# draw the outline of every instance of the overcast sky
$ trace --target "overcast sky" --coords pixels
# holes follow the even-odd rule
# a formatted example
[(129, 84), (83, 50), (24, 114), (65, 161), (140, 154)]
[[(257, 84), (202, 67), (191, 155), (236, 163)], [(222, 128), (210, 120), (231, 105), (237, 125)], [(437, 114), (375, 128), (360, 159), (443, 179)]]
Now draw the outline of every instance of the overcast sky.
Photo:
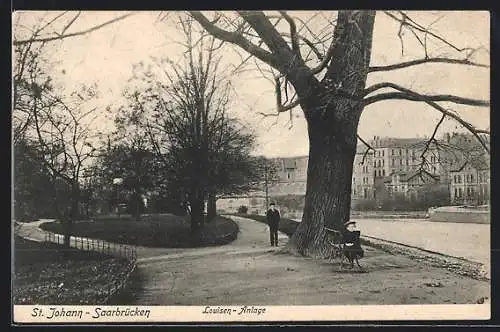
[[(179, 37), (178, 29), (172, 21), (157, 22), (158, 12), (142, 12), (84, 36), (69, 38), (51, 48), (50, 58), (53, 62), (53, 73), (68, 89), (81, 83), (88, 84), (97, 83), (102, 96), (100, 102), (104, 105), (118, 105), (123, 102), (121, 93), (131, 75), (132, 64), (142, 61), (147, 62), (150, 56), (177, 58), (181, 49), (175, 42)], [(274, 112), (275, 98), (272, 85), (254, 70), (232, 78), (235, 89), (232, 112), (257, 131), (259, 144), (256, 153), (271, 156), (288, 156), (305, 155), (308, 151), (307, 126), (299, 108), (295, 111), (293, 125), (290, 129), (288, 113), (281, 115), (276, 123), (274, 118), (261, 118), (256, 112)], [(452, 94), (489, 100), (489, 69), (451, 65), (419, 65), (408, 69), (379, 74), (369, 74), (368, 85), (382, 81), (391, 81), (420, 92), (439, 94)], [(370, 105), (363, 113), (359, 127), (360, 136), (370, 140), (374, 135), (401, 137), (430, 136), (440, 114), (421, 103), (405, 101), (385, 101)], [(488, 51), (477, 52), (476, 61), (489, 64), (489, 48), (490, 32), (488, 12), (422, 12), (413, 14), (424, 27), (439, 18), (441, 19), (433, 25), (433, 31), (438, 32), (459, 47), (485, 47)], [(389, 64), (423, 57), (423, 52), (417, 41), (406, 32), (404, 39), (405, 55), (401, 55), (401, 45), (397, 35), (399, 25), (383, 14), (377, 13), (374, 32), (371, 65)], [(452, 107), (475, 126), (489, 129), (489, 109), (465, 106)], [(84, 12), (69, 32), (85, 29), (122, 14), (121, 12)], [(28, 26), (45, 14), (31, 12), (22, 14), (21, 23)], [(234, 50), (225, 49), (226, 62), (237, 64), (241, 61)], [(450, 120), (445, 123), (441, 131), (456, 130), (457, 124)], [(434, 47), (434, 55), (449, 51), (441, 45), (439, 49)]]

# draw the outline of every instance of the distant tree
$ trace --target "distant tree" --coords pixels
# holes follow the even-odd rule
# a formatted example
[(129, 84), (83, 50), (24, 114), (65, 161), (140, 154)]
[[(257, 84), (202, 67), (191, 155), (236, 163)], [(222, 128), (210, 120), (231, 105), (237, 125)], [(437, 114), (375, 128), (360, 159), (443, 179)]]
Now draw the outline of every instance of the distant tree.
[(66, 186), (56, 182), (45, 165), (41, 161), (40, 151), (36, 149), (34, 144), (24, 139), (19, 139), (13, 146), (14, 159), (13, 170), (14, 204), (14, 216), (16, 220), (28, 220), (40, 217), (44, 217), (48, 218), (57, 216), (59, 207), (57, 203), (61, 203), (55, 198), (64, 196), (68, 191)]
[(169, 185), (177, 188), (181, 195), (187, 195), (191, 208), (191, 226), (193, 233), (198, 233), (203, 227), (205, 220), (203, 213), (205, 201), (208, 201), (208, 221), (215, 216), (217, 193), (238, 193), (249, 189), (249, 183), (256, 182), (258, 177), (255, 160), (250, 154), (254, 146), (255, 140), (254, 134), (229, 115), (228, 106), (230, 95), (230, 83), (219, 66), (220, 62), (214, 38), (202, 37), (195, 41), (191, 28), (191, 22), (181, 20), (180, 24), (186, 38), (186, 51), (181, 61), (174, 62), (168, 59), (156, 60), (154, 64), (158, 70), (147, 68), (142, 63), (135, 66), (134, 78), (145, 86), (132, 88), (126, 93), (129, 103), (122, 113), (124, 118), (133, 119), (145, 130), (159, 160), (168, 169)]
[[(13, 44), (14, 48), (13, 93), (13, 129), (15, 142), (22, 140), (29, 141), (38, 153), (34, 154), (36, 161), (50, 174), (54, 198), (57, 205), (56, 216), (65, 222), (64, 243), (69, 246), (72, 222), (78, 218), (81, 198), (81, 175), (96, 151), (94, 143), (100, 133), (92, 128), (98, 114), (97, 109), (89, 105), (97, 96), (96, 86), (82, 86), (72, 92), (66, 92), (63, 87), (57, 85), (49, 74), (51, 66), (45, 53), (49, 42), (88, 33), (115, 21), (104, 23), (100, 26), (93, 27), (88, 30), (66, 34), (67, 31), (79, 17), (80, 13), (70, 15), (66, 12), (43, 16), (32, 26), (27, 26), (22, 23), (24, 18), (34, 18), (31, 13), (21, 12), (15, 15)], [(49, 34), (61, 28), (62, 33)]]
[(157, 183), (158, 173), (158, 165), (154, 154), (149, 147), (147, 138), (128, 132), (128, 136), (122, 137), (111, 146), (104, 150), (101, 156), (100, 164), (106, 175), (108, 183), (112, 183), (113, 179), (118, 178), (122, 179), (122, 183), (116, 185), (116, 189), (124, 193), (128, 193), (129, 199), (128, 209), (138, 222), (141, 218), (141, 214), (144, 208), (143, 199), (144, 195), (153, 189)]

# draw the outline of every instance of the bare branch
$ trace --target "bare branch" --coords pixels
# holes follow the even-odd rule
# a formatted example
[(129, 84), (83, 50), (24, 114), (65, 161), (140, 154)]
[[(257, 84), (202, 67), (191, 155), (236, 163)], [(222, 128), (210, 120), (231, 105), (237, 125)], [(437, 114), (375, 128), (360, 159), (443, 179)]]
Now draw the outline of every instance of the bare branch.
[(297, 32), (297, 28), (294, 19), (287, 14), (286, 11), (280, 11), (280, 13), (289, 24), (290, 26), (290, 34), (292, 46), (292, 50), (294, 51), (297, 56), (301, 57), (301, 55), (299, 43), (299, 38)]
[(377, 90), (384, 88), (392, 88), (401, 92), (394, 92), (382, 93), (371, 96), (364, 99), (365, 106), (382, 100), (399, 99), (403, 99), (415, 101), (438, 101), (451, 102), (465, 105), (486, 107), (490, 106), (490, 101), (462, 97), (453, 95), (430, 95), (420, 94), (406, 88), (404, 88), (396, 84), (388, 82), (382, 82), (384, 83), (379, 83), (365, 89), (364, 94), (365, 96)]
[(71, 25), (78, 19), (81, 14), (81, 11), (79, 11), (68, 23), (63, 29), (61, 33), (59, 34), (60, 36), (64, 35), (64, 34)]
[(14, 40), (13, 43), (14, 46), (31, 43), (38, 42), (45, 42), (65, 39), (71, 37), (79, 36), (84, 35), (102, 28), (106, 26), (114, 23), (135, 14), (136, 13), (128, 13), (98, 25), (85, 30), (80, 31), (72, 33), (53, 36), (49, 37), (39, 38), (32, 38), (20, 40)]
[(320, 63), (319, 65), (314, 68), (311, 69), (312, 74), (316, 74), (320, 73), (323, 69), (325, 69), (328, 64), (330, 61), (333, 55), (334, 45), (335, 47), (335, 41), (332, 41), (326, 55)]
[(248, 39), (244, 38), (242, 34), (236, 33), (221, 29), (214, 24), (209, 21), (201, 12), (197, 11), (191, 11), (190, 14), (198, 23), (212, 35), (221, 40), (237, 45), (258, 58), (262, 61), (278, 69), (278, 62), (275, 56), (271, 53), (252, 43)]
[[(388, 11), (384, 11), (385, 14), (400, 23), (402, 28), (402, 26), (407, 26), (410, 30), (414, 29), (421, 32), (425, 33), (433, 37), (438, 40), (457, 51), (462, 52), (468, 48), (460, 48), (447, 41), (445, 38), (438, 35), (429, 31), (424, 27), (418, 24), (405, 13), (401, 11), (402, 19), (396, 16)], [(418, 41), (422, 44), (421, 40)]]
[(357, 137), (367, 148), (364, 153), (363, 156), (361, 163), (362, 164), (364, 164), (365, 159), (368, 154), (370, 150), (375, 151), (375, 149), (363, 139), (357, 133)]
[(369, 72), (375, 72), (396, 70), (406, 68), (412, 66), (429, 63), (443, 63), (454, 64), (467, 65), (479, 67), (484, 68), (489, 68), (489, 66), (484, 64), (473, 62), (467, 59), (454, 59), (438, 57), (436, 58), (427, 58), (398, 63), (396, 64), (381, 66), (373, 66), (369, 68)]
[(422, 159), (423, 158), (427, 152), (430, 146), (431, 142), (435, 142), (435, 137), (438, 130), (441, 125), (445, 119), (446, 118), (446, 114), (442, 114), (442, 116), (441, 118), (436, 125), (432, 134), (428, 141), (426, 142), (425, 147), (421, 154)]

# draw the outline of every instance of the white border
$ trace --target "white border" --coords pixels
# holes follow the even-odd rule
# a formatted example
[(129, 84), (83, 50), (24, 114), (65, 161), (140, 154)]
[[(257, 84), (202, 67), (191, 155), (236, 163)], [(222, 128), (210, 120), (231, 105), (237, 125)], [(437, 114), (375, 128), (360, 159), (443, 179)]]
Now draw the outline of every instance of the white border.
[[(244, 306), (236, 306), (210, 305), (211, 309), (226, 309), (226, 313), (208, 313), (207, 306), (94, 306), (46, 305), (13, 305), (13, 322), (18, 323), (37, 323), (42, 324), (65, 323), (89, 323), (93, 324), (108, 323), (140, 323), (219, 322), (284, 322), (292, 321), (296, 322), (315, 321), (385, 321), (410, 320), (414, 321), (423, 320), (488, 320), (492, 317), (490, 304), (477, 304), (473, 305), (463, 304), (441, 305), (342, 305), (328, 306), (324, 305), (312, 306), (264, 306), (248, 305), (247, 309), (255, 308), (252, 313), (250, 309), (247, 313), (239, 314)], [(105, 311), (109, 313), (127, 309), (131, 312), (138, 313), (142, 312), (142, 316), (123, 315), (99, 316), (95, 313)], [(55, 317), (53, 308), (59, 312), (74, 313), (79, 315), (70, 317), (61, 316)], [(257, 309), (261, 309), (259, 314)]]

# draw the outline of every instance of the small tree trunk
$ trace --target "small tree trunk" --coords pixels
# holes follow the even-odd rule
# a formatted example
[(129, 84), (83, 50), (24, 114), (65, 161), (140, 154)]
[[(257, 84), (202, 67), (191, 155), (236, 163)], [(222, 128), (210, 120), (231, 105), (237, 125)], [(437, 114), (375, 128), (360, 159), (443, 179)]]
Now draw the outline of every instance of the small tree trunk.
[(136, 221), (140, 221), (141, 220), (142, 204), (140, 192), (136, 191), (134, 191), (134, 197), (133, 201), (135, 206), (134, 211), (134, 217)]
[(209, 222), (213, 220), (216, 216), (216, 194), (214, 190), (210, 190), (208, 194), (207, 214), (207, 222)]
[(204, 205), (203, 198), (200, 188), (196, 187), (192, 189), (190, 197), (191, 211), (191, 231), (194, 236), (198, 236), (200, 232), (202, 226), (203, 212), (203, 203)]
[(71, 194), (71, 204), (70, 208), (69, 213), (67, 213), (66, 221), (66, 225), (64, 235), (64, 246), (69, 249), (70, 245), (70, 238), (71, 238), (73, 222), (77, 220), (79, 216), (80, 189), (78, 183), (72, 185)]

